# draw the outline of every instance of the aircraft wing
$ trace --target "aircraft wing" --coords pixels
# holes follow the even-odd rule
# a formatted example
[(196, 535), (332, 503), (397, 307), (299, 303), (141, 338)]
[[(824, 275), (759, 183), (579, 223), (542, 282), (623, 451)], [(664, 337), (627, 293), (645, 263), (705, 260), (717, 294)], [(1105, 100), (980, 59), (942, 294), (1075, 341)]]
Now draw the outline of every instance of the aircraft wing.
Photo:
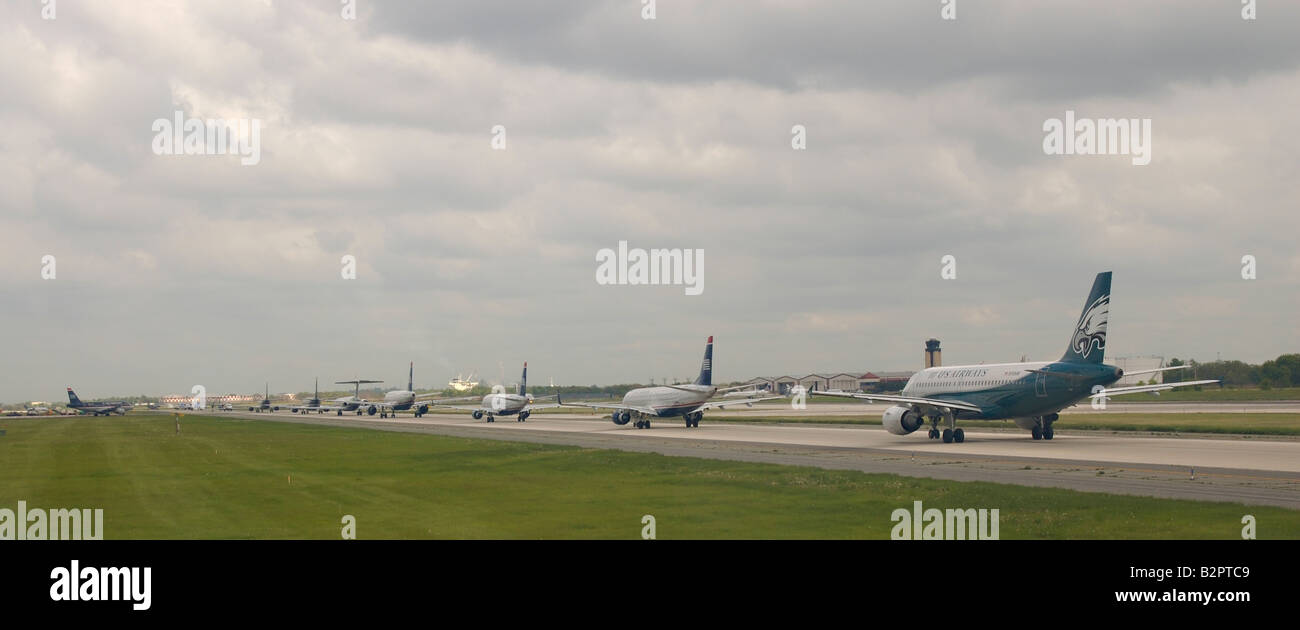
[(1183, 387), (1219, 383), (1219, 380), (1201, 380), (1199, 381), (1194, 381), (1174, 383), (1168, 383), (1140, 386), (1125, 387), (1110, 389), (1105, 389), (1089, 396), (1089, 398), (1094, 398), (1108, 397), (1135, 393), (1154, 392), (1169, 390), (1179, 387)]
[(524, 407), (524, 411), (531, 411), (539, 409), (553, 408), (557, 408), (563, 406), (558, 403), (552, 403), (534, 404), (530, 403)]
[(709, 401), (699, 407), (699, 411), (716, 408), (724, 408), (729, 406), (742, 405), (752, 406), (752, 403), (762, 401), (787, 398), (784, 396), (769, 396), (760, 398), (741, 398), (726, 400)]
[(911, 405), (921, 405), (982, 413), (982, 409), (975, 405), (959, 401), (931, 398), (860, 393), (809, 391), (809, 395), (827, 396), (860, 399), (870, 402), (887, 402)]
[(479, 406), (462, 406), (454, 405), (436, 404), (434, 405), (439, 408), (450, 409), (473, 412), (480, 411), (491, 412), (492, 410)]
[(621, 404), (608, 404), (577, 402), (562, 403), (562, 406), (578, 406), (596, 409), (623, 409), (635, 411), (650, 415), (657, 415), (658, 411), (650, 407), (632, 406)]
[(441, 399), (437, 399), (435, 398), (441, 394), (434, 392), (423, 394), (416, 394), (415, 399), (430, 403), (449, 402), (455, 402), (481, 399), (481, 396), (471, 396)]

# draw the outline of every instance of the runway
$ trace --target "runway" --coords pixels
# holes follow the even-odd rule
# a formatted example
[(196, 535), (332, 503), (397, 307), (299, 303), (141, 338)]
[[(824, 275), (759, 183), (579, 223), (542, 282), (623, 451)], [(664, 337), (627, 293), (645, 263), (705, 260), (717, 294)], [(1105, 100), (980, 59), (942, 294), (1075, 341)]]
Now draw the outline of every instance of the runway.
[[(1285, 413), (1300, 414), (1300, 401), (1236, 402), (1221, 403), (1193, 402), (1119, 402), (1111, 399), (1104, 409), (1094, 409), (1087, 403), (1063, 410), (1062, 415), (1104, 413), (1108, 414), (1195, 413)], [(757, 403), (751, 409), (743, 406), (710, 411), (708, 416), (723, 417), (822, 416), (860, 416), (878, 419), (881, 413), (893, 404), (860, 402), (808, 404), (805, 410), (792, 410), (789, 404)]]
[(1053, 441), (1034, 441), (1023, 431), (969, 430), (964, 444), (949, 444), (927, 439), (923, 433), (895, 437), (876, 425), (856, 426), (725, 422), (710, 424), (707, 416), (698, 428), (686, 429), (680, 421), (656, 421), (649, 431), (617, 426), (602, 416), (563, 413), (535, 414), (523, 423), (503, 418), (492, 424), (463, 415), (430, 414), (418, 420), (408, 415), (397, 418), (235, 412), (220, 416), (435, 434), (653, 452), (676, 455), (847, 469), (967, 481), (988, 481), (1125, 494), (1274, 505), (1300, 510), (1300, 440), (1281, 438), (1151, 437), (1098, 432), (1060, 430)]

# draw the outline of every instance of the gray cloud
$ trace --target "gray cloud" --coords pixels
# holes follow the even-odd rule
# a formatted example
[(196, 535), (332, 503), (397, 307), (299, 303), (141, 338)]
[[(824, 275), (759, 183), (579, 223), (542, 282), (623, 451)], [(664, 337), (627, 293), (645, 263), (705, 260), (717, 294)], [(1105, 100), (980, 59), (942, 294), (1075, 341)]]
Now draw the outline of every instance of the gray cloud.
[[(1297, 347), (1296, 164), (1298, 47), (1287, 32), (1300, 9), (1268, 4), (1254, 23), (1242, 23), (1232, 3), (1096, 3), (960, 2), (957, 23), (939, 21), (937, 3), (658, 3), (658, 21), (640, 21), (637, 1), (538, 4), (361, 2), (358, 22), (340, 20), (332, 3), (207, 2), (122, 4), (64, 1), (52, 23), (26, 3), (0, 7), (0, 56), (26, 61), (0, 66), (7, 93), (0, 101), (0, 229), (11, 236), (0, 255), (0, 327), (10, 332), (0, 400), (59, 397), (66, 384), (93, 395), (180, 392), (199, 382), (213, 392), (306, 389), (313, 378), (379, 377), (399, 384), (411, 359), (420, 385), (436, 385), (468, 369), (513, 380), (518, 362), (529, 359), (538, 382), (601, 383), (690, 375), (705, 335), (717, 334), (720, 378), (830, 369), (914, 369), (925, 337), (943, 338), (948, 362), (1056, 357), (1094, 272), (1115, 269), (1114, 354), (1223, 355), (1258, 361)], [(1086, 117), (1152, 117), (1155, 160), (1134, 168), (1125, 157), (1044, 156), (1041, 124), (1071, 108)], [(150, 123), (179, 110), (196, 117), (254, 117), (264, 121), (262, 164), (242, 168), (234, 157), (152, 155)], [(690, 298), (678, 287), (609, 287), (595, 284), (595, 252), (623, 240), (637, 247), (705, 248), (706, 293)], [(1238, 260), (1246, 252), (1260, 258), (1260, 279), (1240, 281)], [(957, 256), (959, 280), (939, 280), (939, 257)], [(58, 256), (58, 280), (40, 280), (40, 256)], [(358, 257), (358, 280), (338, 277), (343, 254)], [(808, 127), (808, 150), (789, 148), (794, 123)], [(507, 127), (509, 149), (490, 150), (490, 128)]]

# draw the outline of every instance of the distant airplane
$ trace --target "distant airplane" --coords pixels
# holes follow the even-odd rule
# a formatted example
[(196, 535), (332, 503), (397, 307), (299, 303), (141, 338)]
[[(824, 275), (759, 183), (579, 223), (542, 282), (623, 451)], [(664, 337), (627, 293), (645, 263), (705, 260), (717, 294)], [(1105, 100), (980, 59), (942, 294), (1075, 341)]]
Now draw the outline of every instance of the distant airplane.
[(561, 403), (566, 406), (577, 406), (612, 409), (611, 418), (615, 424), (625, 425), (634, 417), (638, 419), (634, 426), (639, 429), (650, 429), (650, 418), (683, 416), (687, 428), (698, 427), (704, 411), (708, 409), (745, 404), (751, 406), (753, 402), (782, 398), (784, 396), (770, 396), (759, 398), (736, 399), (714, 402), (710, 400), (716, 393), (752, 387), (748, 384), (719, 389), (711, 384), (713, 337), (708, 338), (699, 376), (692, 385), (672, 385), (637, 388), (626, 393), (621, 404), (617, 405), (593, 403)]
[[(1031, 432), (1033, 440), (1054, 438), (1053, 424), (1059, 417), (1058, 412), (1085, 399), (1104, 399), (1113, 396), (1216, 383), (1220, 381), (1207, 380), (1104, 389), (1127, 374), (1122, 369), (1103, 363), (1106, 341), (1112, 272), (1104, 272), (1097, 275), (1080, 317), (1075, 325), (1065, 354), (1056, 362), (1029, 362), (936, 367), (928, 368), (912, 376), (899, 395), (885, 395), (812, 391), (808, 394), (900, 403), (884, 411), (882, 422), (889, 433), (906, 436), (930, 422), (929, 438), (949, 442), (964, 442), (964, 431), (956, 426), (957, 417), (977, 419), (1013, 419), (1018, 426)], [(1184, 366), (1129, 372), (1128, 376), (1160, 372)], [(940, 432), (937, 425), (941, 419), (948, 426)]]
[(307, 413), (313, 411), (320, 413), (336, 410), (336, 407), (331, 407), (323, 406), (319, 394), (319, 379), (317, 378), (315, 382), (315, 393), (313, 398), (307, 400), (304, 404), (291, 407), (290, 409), (292, 413)]
[(273, 404), (269, 396), (269, 381), (266, 385), (266, 393), (264, 399), (256, 406), (250, 406), (248, 409), (253, 412), (266, 412), (279, 411), (280, 407), (279, 405)]
[(368, 407), (369, 415), (374, 415), (377, 411), (377, 407), (368, 401), (360, 397), (359, 392), (359, 388), (361, 384), (374, 384), (381, 383), (384, 381), (363, 379), (356, 379), (348, 381), (339, 381), (334, 384), (354, 384), (354, 395), (333, 399), (329, 402), (336, 403), (331, 409), (335, 410), (340, 417), (344, 412), (356, 412), (357, 415), (361, 415), (366, 410), (363, 406)]
[(516, 416), (516, 422), (524, 422), (535, 409), (552, 408), (562, 406), (558, 403), (536, 404), (532, 395), (528, 394), (526, 390), (527, 370), (527, 362), (524, 362), (523, 368), (517, 394), (498, 392), (489, 393), (482, 398), (481, 405), (477, 407), (448, 405), (436, 403), (438, 407), (444, 407), (466, 411), (470, 411), (473, 418), (477, 420), (486, 416), (488, 422), (494, 422), (496, 416)]
[(90, 414), (96, 416), (107, 416), (111, 414), (125, 415), (127, 409), (133, 405), (125, 401), (104, 401), (87, 403), (80, 400), (72, 389), (68, 386), (67, 391), (69, 399), (68, 407), (82, 414)]

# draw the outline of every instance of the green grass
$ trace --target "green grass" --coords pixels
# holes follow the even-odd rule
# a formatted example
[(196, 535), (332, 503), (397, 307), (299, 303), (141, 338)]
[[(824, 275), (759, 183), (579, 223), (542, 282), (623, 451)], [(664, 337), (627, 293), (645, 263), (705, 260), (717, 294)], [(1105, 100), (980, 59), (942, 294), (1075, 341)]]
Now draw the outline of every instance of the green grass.
[(310, 538), (339, 539), (343, 514), (355, 515), (359, 538), (411, 538), (638, 539), (643, 514), (656, 516), (658, 538), (889, 538), (891, 512), (921, 499), (926, 507), (999, 508), (1001, 538), (1238, 538), (1242, 514), (1256, 515), (1261, 537), (1300, 538), (1300, 510), (1119, 496), (987, 483), (961, 483), (885, 475), (578, 448), (189, 415), (183, 417), (183, 434), (175, 435), (171, 415), (132, 414), (125, 417), (0, 420), (0, 460), (6, 464), (0, 483), (0, 507), (15, 509), (19, 499), (39, 508), (104, 508), (105, 539)]
[[(1087, 413), (1070, 414), (1066, 412), (1055, 425), (1058, 429), (1230, 434), (1245, 435), (1300, 435), (1300, 414), (1276, 413)], [(705, 416), (709, 422), (737, 422), (877, 425), (881, 422), (877, 413), (855, 416), (785, 416), (737, 417)], [(970, 428), (1017, 428), (1011, 420), (973, 420), (961, 419), (960, 426)]]
[(1188, 402), (1250, 402), (1291, 401), (1300, 400), (1300, 388), (1291, 387), (1285, 388), (1262, 389), (1256, 388), (1220, 388), (1215, 385), (1203, 386), (1201, 392), (1191, 388), (1178, 389), (1160, 392), (1160, 396), (1132, 395), (1111, 399), (1117, 402), (1131, 403)]

